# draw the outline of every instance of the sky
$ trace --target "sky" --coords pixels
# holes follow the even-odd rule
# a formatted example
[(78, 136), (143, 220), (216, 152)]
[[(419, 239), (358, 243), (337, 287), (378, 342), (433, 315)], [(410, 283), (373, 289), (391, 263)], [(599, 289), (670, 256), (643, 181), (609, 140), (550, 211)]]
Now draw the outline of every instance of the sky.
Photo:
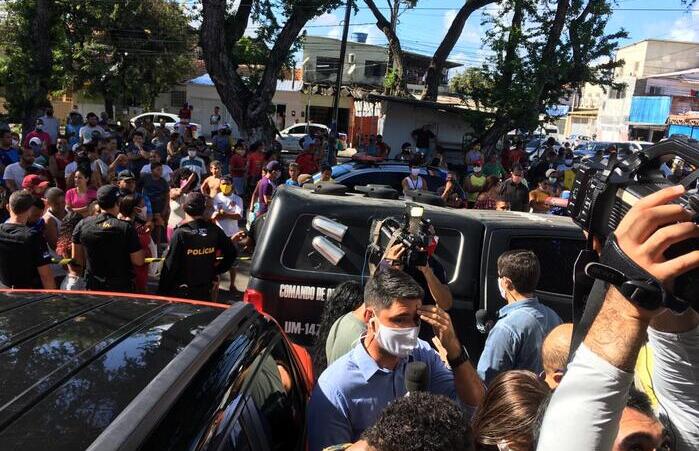
[[(620, 42), (621, 47), (644, 39), (653, 38), (699, 42), (699, 3), (691, 11), (687, 11), (680, 0), (619, 0), (608, 24), (608, 33), (624, 28), (629, 34), (629, 38)], [(420, 0), (416, 8), (407, 12), (401, 16), (398, 32), (404, 50), (431, 55), (440, 43), (457, 11), (454, 5), (462, 3), (454, 0)], [(476, 12), (468, 20), (460, 38), (450, 56), (450, 60), (469, 66), (480, 65), (488, 53), (483, 47), (484, 30), (481, 24), (483, 17), (483, 12)], [(387, 43), (383, 34), (376, 26), (374, 17), (362, 1), (358, 13), (352, 15), (350, 22), (350, 32), (368, 32), (368, 43), (381, 45)], [(309, 23), (307, 29), (308, 35), (325, 36), (341, 38), (344, 9), (322, 15)], [(381, 8), (387, 4), (382, 0), (376, 0), (377, 5)], [(299, 54), (296, 58), (300, 61), (303, 57)], [(389, 11), (382, 10), (386, 15)]]

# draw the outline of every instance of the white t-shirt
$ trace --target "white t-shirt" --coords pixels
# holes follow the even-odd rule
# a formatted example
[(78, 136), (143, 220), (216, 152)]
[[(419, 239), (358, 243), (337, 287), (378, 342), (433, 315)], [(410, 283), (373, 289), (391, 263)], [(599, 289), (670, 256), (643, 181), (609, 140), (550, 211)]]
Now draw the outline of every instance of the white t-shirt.
[(91, 142), (92, 138), (92, 134), (94, 131), (98, 131), (102, 137), (108, 136), (106, 132), (102, 127), (98, 125), (94, 127), (89, 125), (85, 125), (80, 129), (79, 134), (81, 139), (83, 143), (87, 143)]
[(45, 115), (40, 118), (43, 122), (44, 126), (43, 130), (50, 135), (51, 139), (51, 144), (56, 144), (59, 131), (59, 123), (57, 119), (52, 116), (47, 116)]
[[(174, 171), (168, 166), (170, 165), (163, 164), (162, 167), (162, 176), (169, 184), (171, 175)], [(147, 165), (143, 166), (143, 167), (140, 172), (140, 175), (149, 174), (152, 172), (151, 169), (151, 165), (149, 162)]]
[(203, 176), (207, 173), (206, 165), (203, 159), (199, 157), (189, 158), (191, 157), (184, 157), (180, 162), (180, 168), (187, 168), (198, 175), (198, 181), (196, 187), (197, 189), (203, 180)]
[[(213, 207), (214, 211), (222, 210), (226, 213), (239, 214), (242, 218), (243, 212), (243, 202), (240, 197), (233, 193), (227, 196), (220, 192), (213, 198)], [(238, 221), (230, 218), (216, 219), (217, 225), (223, 230), (227, 237), (231, 237), (239, 231)]]
[[(26, 173), (25, 169), (18, 163), (13, 163), (7, 166), (6, 167), (3, 175), (3, 179), (8, 180), (12, 180), (17, 184), (18, 189), (22, 189), (22, 183)], [(38, 169), (43, 169), (40, 165), (34, 164), (33, 166)]]
[[(93, 172), (99, 170), (103, 178), (107, 178), (109, 170), (109, 168), (106, 163), (99, 159), (91, 162), (91, 169)], [(77, 163), (78, 162), (74, 161), (67, 164), (64, 171), (64, 175), (66, 180), (77, 170)]]

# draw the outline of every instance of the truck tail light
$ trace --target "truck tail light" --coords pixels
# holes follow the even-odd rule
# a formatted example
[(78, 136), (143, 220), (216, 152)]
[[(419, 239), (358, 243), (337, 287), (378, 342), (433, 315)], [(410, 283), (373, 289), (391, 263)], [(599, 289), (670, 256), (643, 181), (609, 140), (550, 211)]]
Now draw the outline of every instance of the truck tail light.
[(243, 298), (244, 302), (252, 304), (254, 308), (260, 312), (264, 312), (264, 296), (260, 291), (253, 289), (248, 288), (245, 292)]

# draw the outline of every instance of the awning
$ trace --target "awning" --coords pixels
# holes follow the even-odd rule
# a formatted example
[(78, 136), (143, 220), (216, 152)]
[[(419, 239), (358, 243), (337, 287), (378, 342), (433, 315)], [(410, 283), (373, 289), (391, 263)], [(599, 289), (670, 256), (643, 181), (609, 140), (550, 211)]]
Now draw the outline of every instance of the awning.
[(668, 96), (633, 96), (631, 104), (631, 109), (629, 119), (630, 125), (662, 125), (666, 124), (670, 111), (672, 102), (672, 98)]

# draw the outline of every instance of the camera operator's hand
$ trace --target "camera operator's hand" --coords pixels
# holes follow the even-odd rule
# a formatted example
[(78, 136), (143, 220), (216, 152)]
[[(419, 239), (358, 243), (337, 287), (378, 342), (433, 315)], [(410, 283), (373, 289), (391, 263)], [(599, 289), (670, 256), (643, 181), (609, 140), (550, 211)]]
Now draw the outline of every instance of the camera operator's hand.
[(449, 359), (453, 359), (459, 356), (461, 352), (461, 345), (457, 337), (450, 317), (448, 313), (439, 307), (434, 305), (418, 306), (418, 313), (422, 321), (425, 321), (433, 327), (435, 334), (445, 348)]
[(686, 191), (683, 186), (675, 186), (661, 190), (639, 200), (630, 210), (620, 223), (615, 232), (619, 246), (624, 253), (637, 264), (664, 284), (666, 288), (671, 289), (673, 280), (678, 276), (699, 266), (699, 249), (668, 261), (663, 253), (672, 245), (690, 238), (699, 237), (699, 227), (691, 221), (691, 214), (680, 205), (667, 203), (678, 198)]
[(406, 250), (403, 244), (397, 244), (387, 249), (382, 259), (388, 260), (394, 262), (399, 262)]

